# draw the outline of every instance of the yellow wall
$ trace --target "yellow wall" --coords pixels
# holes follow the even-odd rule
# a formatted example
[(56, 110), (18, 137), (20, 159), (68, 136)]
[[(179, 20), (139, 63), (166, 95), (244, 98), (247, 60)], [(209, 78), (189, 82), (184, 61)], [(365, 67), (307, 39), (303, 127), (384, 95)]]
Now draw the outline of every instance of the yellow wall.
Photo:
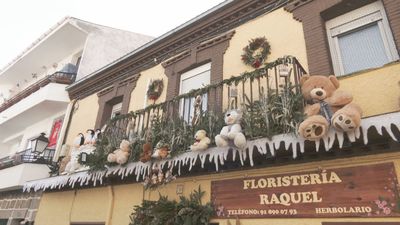
[(140, 205), (143, 199), (143, 186), (140, 182), (136, 184), (131, 184), (115, 186), (113, 187), (114, 191), (114, 204), (111, 223), (110, 225), (114, 224), (115, 225), (128, 225), (130, 221), (129, 216), (132, 213), (134, 205)]
[(102, 187), (100, 188), (94, 188), (78, 190), (76, 194), (71, 213), (71, 222), (100, 222), (105, 221), (108, 217), (108, 211), (110, 203), (110, 196), (107, 187)]
[(399, 102), (400, 94), (400, 88), (399, 84), (400, 80), (400, 64), (399, 62), (387, 65), (381, 68), (371, 70), (358, 73), (345, 77), (339, 78), (341, 87), (340, 88), (353, 94), (355, 102), (359, 104), (363, 110), (363, 115), (364, 117), (391, 112), (398, 111), (400, 110)]
[(83, 99), (78, 101), (76, 105), (77, 110), (73, 113), (72, 118), (70, 122), (70, 127), (67, 134), (66, 144), (71, 145), (79, 132), (85, 134), (87, 129), (93, 129), (95, 125), (97, 115), (99, 107), (97, 93), (87, 97)]
[(244, 65), (240, 57), (243, 52), (243, 48), (248, 45), (249, 40), (259, 37), (266, 37), (271, 46), (271, 53), (267, 59), (268, 63), (286, 55), (291, 55), (296, 57), (304, 68), (308, 71), (305, 43), (302, 24), (294, 19), (292, 14), (287, 12), (282, 8), (270, 13), (256, 18), (234, 29), (235, 33), (230, 42), (229, 47), (224, 56), (224, 68), (223, 66), (224, 79), (239, 75), (243, 72), (255, 70), (252, 67)]
[[(111, 221), (106, 225), (119, 225), (128, 224), (129, 220), (129, 216), (132, 211), (134, 205), (140, 204), (142, 199), (151, 200), (157, 200), (160, 192), (163, 195), (168, 195), (170, 199), (179, 199), (176, 190), (178, 185), (183, 185), (184, 195), (188, 196), (190, 192), (198, 188), (199, 184), (206, 193), (203, 203), (210, 201), (211, 181), (239, 178), (250, 176), (271, 175), (314, 170), (318, 168), (322, 168), (327, 169), (349, 167), (388, 162), (393, 162), (397, 172), (398, 179), (400, 179), (400, 152), (382, 154), (331, 160), (321, 161), (309, 163), (285, 165), (277, 167), (237, 171), (233, 172), (222, 172), (208, 175), (184, 178), (179, 178), (165, 186), (153, 191), (143, 191), (143, 187), (141, 183), (112, 186), (113, 191), (114, 201), (111, 201), (110, 186), (99, 188), (94, 188), (78, 190), (74, 198), (74, 191), (44, 193), (40, 205), (36, 219), (36, 224), (41, 225), (53, 225), (54, 221), (58, 221), (57, 225), (68, 225), (69, 221), (76, 222), (82, 222)], [(271, 225), (321, 225), (321, 221), (398, 221), (399, 218), (364, 218), (332, 219), (317, 218), (313, 219), (306, 218), (302, 219), (244, 219), (240, 221), (242, 225), (266, 224)], [(212, 220), (215, 222), (220, 222), (220, 225), (227, 225), (226, 220)], [(235, 221), (231, 220), (232, 225)]]
[(165, 101), (166, 97), (166, 91), (168, 83), (168, 81), (167, 77), (164, 72), (164, 69), (161, 64), (158, 64), (157, 66), (141, 72), (141, 76), (137, 82), (136, 88), (132, 91), (129, 109), (131, 111), (142, 109), (149, 105), (154, 103), (154, 101), (150, 100), (146, 101), (147, 97), (146, 99), (147, 88), (151, 79), (163, 79), (164, 83), (164, 89), (162, 94), (159, 98), (155, 103), (159, 103)]
[(41, 199), (41, 202), (39, 206), (37, 215), (35, 220), (35, 224), (42, 225), (55, 225), (53, 224), (62, 225), (70, 225), (71, 213), (72, 205), (75, 198), (75, 191), (66, 191), (62, 192), (58, 192), (44, 193)]

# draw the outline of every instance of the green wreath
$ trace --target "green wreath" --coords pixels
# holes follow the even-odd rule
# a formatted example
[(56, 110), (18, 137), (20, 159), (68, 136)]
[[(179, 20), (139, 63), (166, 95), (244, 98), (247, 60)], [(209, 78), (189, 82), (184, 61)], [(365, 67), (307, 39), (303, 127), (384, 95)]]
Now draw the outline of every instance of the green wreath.
[(244, 53), (241, 56), (242, 60), (244, 64), (252, 66), (254, 68), (258, 68), (263, 64), (267, 57), (270, 53), (270, 45), (265, 37), (260, 37), (258, 38), (252, 39), (249, 43), (245, 48), (243, 48)]
[(159, 98), (163, 90), (163, 81), (162, 79), (158, 79), (153, 81), (152, 81), (148, 88), (147, 93), (148, 98), (155, 101), (156, 100)]

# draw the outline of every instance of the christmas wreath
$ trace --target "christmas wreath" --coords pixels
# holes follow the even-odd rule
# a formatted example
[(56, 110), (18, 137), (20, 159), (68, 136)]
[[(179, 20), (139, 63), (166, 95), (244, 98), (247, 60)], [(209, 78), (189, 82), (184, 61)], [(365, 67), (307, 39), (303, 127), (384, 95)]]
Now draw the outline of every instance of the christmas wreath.
[(152, 100), (157, 100), (160, 96), (163, 90), (163, 81), (162, 79), (158, 79), (153, 81), (152, 81), (148, 88), (147, 93), (148, 98)]
[(241, 56), (243, 62), (247, 65), (249, 65), (255, 68), (256, 68), (260, 67), (270, 53), (270, 45), (265, 37), (261, 37), (253, 39), (248, 43), (250, 44), (243, 48), (244, 53)]

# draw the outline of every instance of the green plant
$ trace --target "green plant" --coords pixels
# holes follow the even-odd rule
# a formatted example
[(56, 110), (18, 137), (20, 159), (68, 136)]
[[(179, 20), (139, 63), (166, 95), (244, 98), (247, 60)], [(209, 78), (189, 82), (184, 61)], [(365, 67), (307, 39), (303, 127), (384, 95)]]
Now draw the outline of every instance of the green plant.
[(204, 205), (203, 206), (201, 200), (204, 196), (205, 192), (199, 188), (190, 194), (189, 198), (181, 196), (179, 202), (168, 200), (168, 198), (160, 195), (159, 201), (145, 201), (140, 205), (134, 206), (134, 212), (130, 216), (131, 221), (129, 225), (205, 225), (209, 224), (210, 219), (214, 214), (214, 210), (212, 204), (209, 202)]
[(175, 224), (178, 225), (205, 225), (209, 224), (210, 218), (215, 214), (214, 210), (213, 205), (209, 202), (204, 205), (203, 206), (201, 200), (204, 196), (205, 192), (201, 190), (200, 185), (198, 189), (190, 194), (189, 198), (180, 195), (180, 200), (177, 206), (178, 214), (177, 212)]
[(262, 88), (259, 96), (260, 96), (259, 100), (251, 102), (247, 96), (244, 96), (245, 101), (242, 105), (243, 115), (244, 131), (247, 137), (251, 139), (262, 137), (272, 137), (273, 135), (285, 133), (295, 133), (299, 124), (303, 119), (303, 96), (295, 91), (296, 87), (289, 84), (285, 86), (282, 86), (280, 90), (271, 90), (266, 94)]
[(86, 161), (84, 162), (81, 161), (81, 157), (78, 158), (78, 161), (81, 165), (88, 166), (90, 171), (104, 170), (105, 169), (105, 165), (109, 165), (107, 158), (108, 153), (116, 149), (112, 147), (109, 143), (107, 137), (102, 137), (102, 138), (98, 140), (96, 146), (96, 150), (91, 153), (91, 154), (87, 155)]

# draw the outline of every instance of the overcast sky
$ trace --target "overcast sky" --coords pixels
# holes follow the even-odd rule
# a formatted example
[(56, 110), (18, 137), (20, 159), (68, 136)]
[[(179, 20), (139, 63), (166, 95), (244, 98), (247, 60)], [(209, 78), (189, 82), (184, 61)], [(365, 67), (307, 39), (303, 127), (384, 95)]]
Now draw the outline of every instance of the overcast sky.
[(91, 22), (122, 29), (157, 37), (187, 21), (224, 1), (225, 0), (114, 0), (0, 0), (0, 27), (1, 31), (0, 44), (0, 68), (2, 68), (19, 54), (50, 28), (66, 16), (71, 16)]

